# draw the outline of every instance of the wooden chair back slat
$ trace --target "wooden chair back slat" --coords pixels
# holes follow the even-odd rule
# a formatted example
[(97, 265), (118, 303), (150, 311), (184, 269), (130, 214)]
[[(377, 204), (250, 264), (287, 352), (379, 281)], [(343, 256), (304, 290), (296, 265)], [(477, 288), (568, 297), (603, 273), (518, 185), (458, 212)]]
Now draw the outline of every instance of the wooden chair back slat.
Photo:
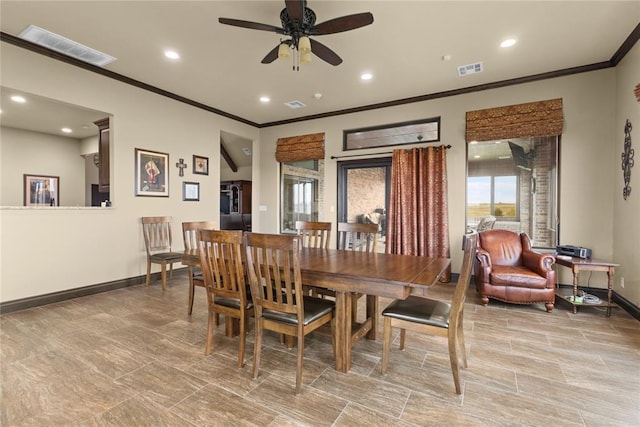
[(342, 223), (338, 223), (338, 241), (337, 248), (341, 250), (347, 250), (365, 252), (375, 252), (378, 236), (378, 224), (350, 223)]
[(142, 217), (143, 231), (147, 253), (149, 255), (159, 252), (171, 252), (172, 245), (171, 222), (171, 217), (164, 216), (166, 217)]
[(205, 285), (211, 298), (215, 296), (228, 298), (245, 299), (246, 295), (246, 287), (243, 260), (243, 241), (242, 230), (198, 230), (199, 249), (200, 263)]
[(216, 221), (193, 221), (191, 222), (183, 222), (182, 225), (184, 244), (185, 250), (198, 250), (198, 230), (213, 230), (218, 228)]
[(329, 248), (331, 233), (331, 222), (316, 222), (296, 221), (295, 228), (300, 238), (300, 243), (301, 247), (316, 248)]
[(263, 309), (276, 310), (284, 313), (297, 314), (301, 325), (304, 311), (302, 299), (302, 289), (298, 253), (299, 245), (297, 236), (253, 233), (247, 233), (246, 238), (248, 274), (253, 300), (258, 314)]

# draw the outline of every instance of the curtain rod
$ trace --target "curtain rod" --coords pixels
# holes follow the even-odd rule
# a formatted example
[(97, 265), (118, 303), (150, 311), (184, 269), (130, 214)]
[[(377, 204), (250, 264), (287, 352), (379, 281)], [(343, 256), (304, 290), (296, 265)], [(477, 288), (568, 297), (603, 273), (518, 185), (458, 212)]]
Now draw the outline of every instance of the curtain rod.
[[(356, 154), (350, 155), (336, 156), (332, 156), (329, 158), (333, 160), (337, 159), (354, 157), (367, 156), (377, 156), (389, 154), (393, 154), (393, 150), (389, 152), (385, 152), (366, 154)], [(450, 145), (446, 145), (445, 148), (449, 149), (453, 147)]]

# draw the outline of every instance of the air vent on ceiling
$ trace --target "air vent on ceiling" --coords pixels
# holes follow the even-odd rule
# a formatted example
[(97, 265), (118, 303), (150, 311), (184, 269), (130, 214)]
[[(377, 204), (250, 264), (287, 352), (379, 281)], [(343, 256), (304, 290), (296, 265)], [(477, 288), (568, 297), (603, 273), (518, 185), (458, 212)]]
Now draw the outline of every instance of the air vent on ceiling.
[(286, 102), (285, 105), (292, 109), (296, 109), (306, 107), (306, 104), (303, 103), (299, 101), (289, 101), (291, 102)]
[(247, 147), (243, 147), (242, 149), (243, 153), (247, 156), (251, 156), (252, 154), (251, 149)]
[(460, 66), (458, 68), (458, 76), (460, 77), (472, 74), (479, 73), (483, 71), (483, 65), (482, 61), (477, 63)]
[(20, 38), (56, 51), (91, 64), (102, 67), (116, 60), (116, 58), (93, 49), (74, 41), (36, 26), (30, 24), (19, 36)]

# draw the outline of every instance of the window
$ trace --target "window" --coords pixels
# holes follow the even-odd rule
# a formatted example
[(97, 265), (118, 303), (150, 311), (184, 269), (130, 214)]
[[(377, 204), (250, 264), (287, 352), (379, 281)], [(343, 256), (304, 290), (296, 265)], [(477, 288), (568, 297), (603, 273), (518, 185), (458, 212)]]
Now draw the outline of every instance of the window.
[(347, 130), (343, 131), (343, 147), (344, 151), (381, 147), (432, 142), (440, 141), (440, 117), (436, 117), (423, 120), (386, 125), (357, 129)]
[(477, 222), (484, 216), (492, 215), (501, 220), (517, 220), (519, 217), (517, 198), (518, 177), (513, 176), (490, 176), (468, 177), (467, 185), (468, 191), (468, 217), (473, 218), (477, 218)]
[(323, 201), (322, 192), (323, 160), (307, 160), (309, 161), (287, 162), (281, 163), (281, 233), (295, 233), (295, 221), (318, 221)]
[(532, 238), (534, 246), (541, 248), (555, 248), (558, 243), (558, 199), (558, 168), (559, 136), (476, 142), (467, 143), (467, 226), (472, 228), (476, 226), (482, 217), (493, 215), (497, 220), (494, 228), (507, 229), (516, 232), (525, 232)]

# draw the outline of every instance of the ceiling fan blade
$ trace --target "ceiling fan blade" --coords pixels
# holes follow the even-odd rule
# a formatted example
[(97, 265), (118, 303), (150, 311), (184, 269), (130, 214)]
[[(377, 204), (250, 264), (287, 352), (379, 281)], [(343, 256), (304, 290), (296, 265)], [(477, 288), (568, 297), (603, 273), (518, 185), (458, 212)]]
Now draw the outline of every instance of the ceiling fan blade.
[(343, 62), (341, 58), (333, 51), (329, 48), (321, 43), (312, 39), (311, 40), (311, 45), (312, 53), (321, 59), (330, 64), (336, 66)]
[(365, 12), (341, 17), (329, 20), (316, 25), (310, 29), (309, 34), (312, 35), (322, 35), (338, 33), (355, 29), (372, 24), (374, 20), (373, 15), (369, 12)]
[(285, 2), (288, 15), (291, 21), (296, 21), (299, 23), (303, 23), (304, 11), (304, 2), (301, 0), (286, 0)]
[(278, 57), (279, 48), (280, 44), (279, 44), (273, 49), (262, 59), (261, 63), (265, 64), (269, 64), (275, 61)]
[(241, 20), (229, 18), (223, 18), (219, 18), (219, 23), (233, 26), (251, 29), (258, 30), (274, 32), (278, 34), (284, 34), (284, 29), (272, 25)]

